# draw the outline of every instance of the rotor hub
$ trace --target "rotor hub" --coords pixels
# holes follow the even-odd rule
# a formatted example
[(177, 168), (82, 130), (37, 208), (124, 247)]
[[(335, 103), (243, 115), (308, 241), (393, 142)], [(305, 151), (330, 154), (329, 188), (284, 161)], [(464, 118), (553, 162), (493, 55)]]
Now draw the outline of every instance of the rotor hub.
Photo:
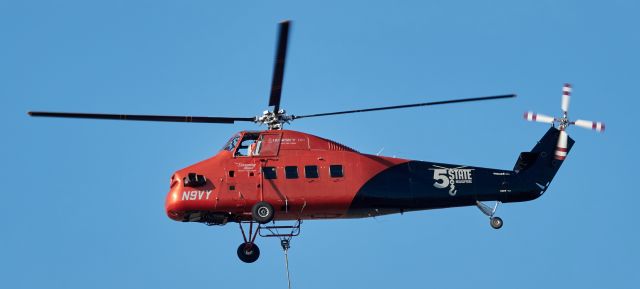
[(567, 112), (564, 112), (562, 117), (557, 120), (559, 128), (563, 130), (566, 130), (567, 128), (571, 123), (569, 120)]
[(281, 109), (276, 112), (265, 110), (262, 115), (255, 118), (255, 123), (268, 125), (267, 126), (269, 130), (281, 130), (284, 124), (290, 124), (290, 121), (294, 119), (294, 116), (290, 115), (287, 115), (285, 109)]

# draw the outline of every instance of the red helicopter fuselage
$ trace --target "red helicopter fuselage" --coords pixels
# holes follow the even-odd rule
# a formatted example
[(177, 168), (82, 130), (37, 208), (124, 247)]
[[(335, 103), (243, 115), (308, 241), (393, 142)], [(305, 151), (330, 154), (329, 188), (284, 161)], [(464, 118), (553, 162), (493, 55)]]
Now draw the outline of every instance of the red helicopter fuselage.
[(218, 154), (213, 157), (178, 171), (171, 178), (170, 191), (166, 199), (166, 212), (171, 219), (184, 222), (199, 222), (211, 224), (224, 224), (228, 221), (240, 222), (252, 220), (252, 207), (260, 201), (271, 204), (275, 213), (273, 220), (293, 220), (367, 217), (408, 211), (476, 205), (483, 201), (517, 202), (531, 200), (541, 196), (562, 162), (550, 160), (560, 131), (552, 127), (530, 152), (522, 154), (513, 170), (505, 170), (419, 161), (364, 154), (336, 142), (305, 133), (287, 130), (243, 131), (232, 137)]
[[(171, 177), (171, 188), (166, 200), (166, 210), (169, 217), (177, 221), (195, 221), (209, 213), (218, 213), (241, 220), (251, 220), (251, 208), (257, 201), (265, 201), (273, 205), (276, 210), (275, 220), (358, 217), (348, 212), (355, 195), (365, 182), (388, 167), (407, 162), (409, 160), (363, 154), (338, 143), (305, 133), (288, 130), (268, 131), (258, 132), (243, 131), (234, 136), (216, 156), (180, 170)], [(195, 187), (185, 186), (185, 178), (190, 173), (205, 176), (207, 180), (203, 185)]]

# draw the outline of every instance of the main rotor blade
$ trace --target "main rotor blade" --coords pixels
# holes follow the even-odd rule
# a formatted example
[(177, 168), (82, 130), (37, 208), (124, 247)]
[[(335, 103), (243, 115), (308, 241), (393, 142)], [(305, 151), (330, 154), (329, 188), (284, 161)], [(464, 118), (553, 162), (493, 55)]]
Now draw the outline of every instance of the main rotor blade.
[(27, 114), (33, 117), (47, 117), (70, 118), (97, 119), (118, 120), (148, 121), (171, 122), (183, 122), (206, 123), (220, 123), (231, 124), (237, 121), (249, 121), (253, 122), (255, 118), (218, 117), (181, 116), (148, 115), (133, 115), (111, 114), (80, 113), (54, 112), (33, 112), (31, 111)]
[(275, 61), (274, 66), (272, 83), (271, 88), (271, 92), (269, 102), (269, 106), (274, 106), (274, 112), (277, 114), (280, 108), (280, 104), (286, 57), (287, 51), (288, 37), (289, 33), (290, 21), (287, 20), (280, 23), (279, 30), (278, 42)]
[(404, 105), (391, 106), (372, 108), (333, 112), (313, 114), (309, 115), (293, 116), (294, 119), (313, 117), (334, 115), (354, 113), (375, 111), (397, 109), (426, 106), (456, 103), (489, 100), (508, 98), (511, 98), (517, 96), (514, 94), (507, 94), (509, 95), (490, 96), (484, 97), (470, 98), (450, 100), (430, 102)]

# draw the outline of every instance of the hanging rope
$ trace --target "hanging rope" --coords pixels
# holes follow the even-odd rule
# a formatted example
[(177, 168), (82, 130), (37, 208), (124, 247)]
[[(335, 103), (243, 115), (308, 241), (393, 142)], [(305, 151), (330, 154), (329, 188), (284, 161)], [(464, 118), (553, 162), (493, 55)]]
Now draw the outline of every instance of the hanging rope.
[(285, 261), (286, 272), (287, 274), (288, 288), (291, 289), (291, 284), (290, 273), (288, 265), (288, 249), (290, 248), (290, 244), (289, 240), (283, 238), (282, 240), (281, 238), (281, 245), (284, 251)]
[[(291, 289), (291, 277), (289, 269), (288, 258), (288, 251), (290, 248), (290, 241), (294, 236), (298, 236), (300, 232), (300, 226), (302, 221), (298, 219), (294, 225), (278, 226), (265, 226), (259, 228), (268, 230), (270, 234), (264, 234), (260, 233), (260, 236), (265, 237), (277, 237), (280, 239), (282, 248), (284, 252), (285, 262), (285, 267), (287, 276), (288, 288)], [(289, 229), (291, 232), (286, 232), (280, 233), (278, 229)]]

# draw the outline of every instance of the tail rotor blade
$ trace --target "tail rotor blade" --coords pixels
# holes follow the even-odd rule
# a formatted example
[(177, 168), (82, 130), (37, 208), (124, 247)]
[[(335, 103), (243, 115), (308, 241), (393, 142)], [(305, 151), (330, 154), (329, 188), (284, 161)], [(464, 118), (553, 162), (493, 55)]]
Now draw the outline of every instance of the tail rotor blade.
[(555, 155), (555, 159), (558, 160), (563, 160), (566, 158), (568, 150), (567, 149), (567, 142), (568, 136), (564, 129), (561, 129), (560, 132), (556, 148)]
[(527, 112), (524, 114), (524, 118), (529, 121), (532, 121), (544, 123), (548, 123), (550, 124), (554, 122), (556, 118), (548, 116), (531, 112)]
[(571, 86), (569, 83), (566, 83), (563, 88), (563, 92), (562, 99), (561, 108), (564, 114), (568, 112), (570, 100)]
[(573, 124), (580, 127), (594, 130), (598, 132), (604, 132), (605, 128), (605, 124), (601, 122), (594, 122), (586, 120), (576, 120), (576, 121), (571, 124)]

